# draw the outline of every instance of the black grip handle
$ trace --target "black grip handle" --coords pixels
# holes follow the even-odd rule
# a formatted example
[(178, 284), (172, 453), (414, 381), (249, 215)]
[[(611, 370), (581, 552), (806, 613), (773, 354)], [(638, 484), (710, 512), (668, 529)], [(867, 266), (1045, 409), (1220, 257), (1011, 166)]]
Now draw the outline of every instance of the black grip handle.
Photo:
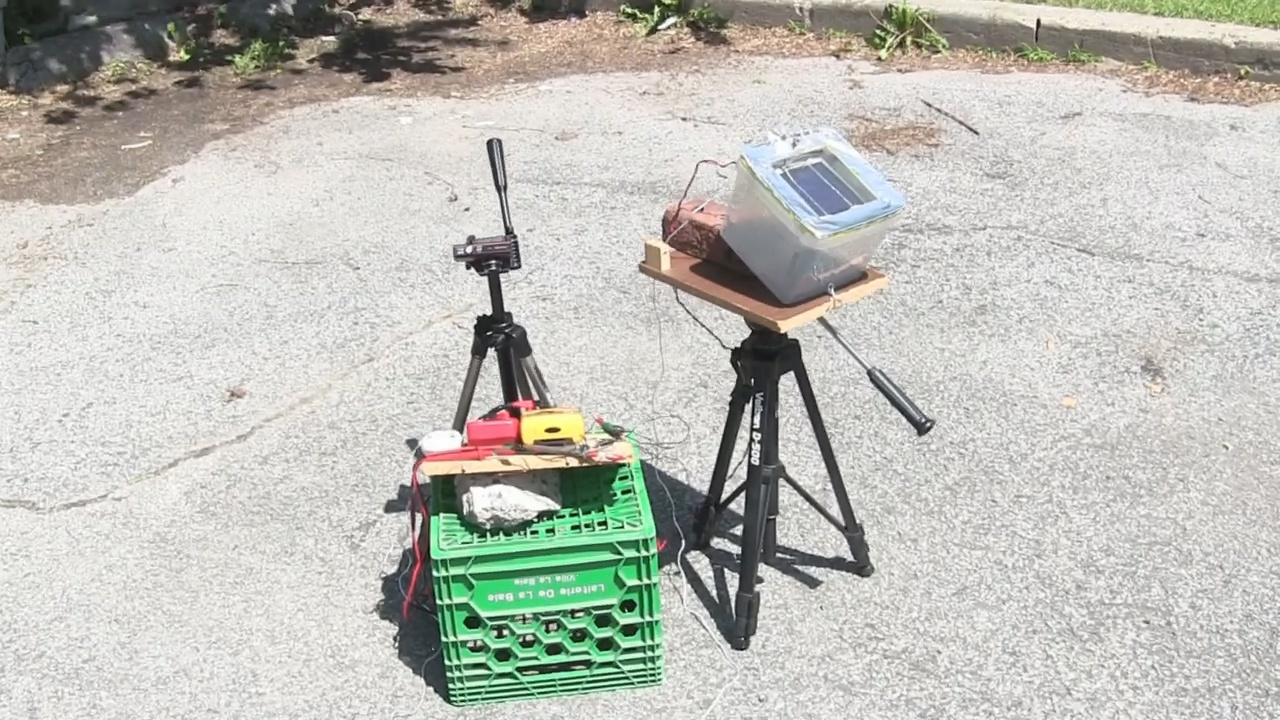
[(918, 436), (923, 436), (932, 430), (935, 424), (934, 420), (926, 416), (884, 372), (877, 368), (869, 368), (868, 373), (869, 380), (876, 388), (903, 417), (909, 422), (916, 431)]
[(486, 146), (495, 188), (498, 196), (505, 237), (509, 239), (514, 238), (515, 232), (511, 219), (507, 192), (508, 182), (503, 143), (499, 138), (491, 138), (486, 142)]
[(508, 183), (503, 144), (500, 138), (492, 138), (487, 141), (486, 146), (493, 179), (496, 188), (499, 193), (507, 192)]

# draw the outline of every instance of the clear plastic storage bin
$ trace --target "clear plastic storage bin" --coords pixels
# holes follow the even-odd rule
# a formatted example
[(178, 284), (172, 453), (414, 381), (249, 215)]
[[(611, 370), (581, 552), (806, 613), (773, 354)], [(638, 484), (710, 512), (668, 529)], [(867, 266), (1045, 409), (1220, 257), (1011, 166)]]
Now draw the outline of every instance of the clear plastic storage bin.
[(820, 128), (745, 146), (737, 162), (735, 185), (723, 237), (743, 262), (783, 305), (799, 304), (859, 280), (884, 237), (896, 224), (905, 205), (904, 197), (834, 129)]

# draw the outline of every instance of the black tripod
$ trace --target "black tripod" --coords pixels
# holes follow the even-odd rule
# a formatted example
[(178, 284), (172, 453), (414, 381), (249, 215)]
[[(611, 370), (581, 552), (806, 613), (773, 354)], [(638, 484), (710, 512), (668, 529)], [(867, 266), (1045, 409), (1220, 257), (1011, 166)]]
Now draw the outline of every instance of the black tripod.
[(500, 275), (521, 268), (519, 241), (511, 222), (507, 192), (507, 178), (502, 141), (492, 137), (486, 144), (494, 184), (499, 200), (504, 232), (502, 236), (477, 239), (474, 235), (453, 248), (454, 259), (487, 278), (492, 312), (477, 317), (474, 326), (471, 358), (453, 422), (453, 430), (462, 432), (466, 424), (483, 364), (490, 350), (496, 355), (504, 403), (509, 404), (522, 400), (534, 400), (542, 407), (552, 407), (554, 403), (536, 361), (525, 329), (514, 321), (511, 312), (506, 311)]
[[(874, 573), (864, 532), (855, 515), (803, 360), (799, 341), (784, 334), (750, 324), (751, 333), (731, 354), (730, 362), (737, 376), (707, 497), (695, 516), (693, 527), (696, 548), (708, 547), (717, 516), (745, 490), (744, 524), (742, 533), (738, 591), (734, 603), (735, 620), (730, 642), (734, 649), (746, 650), (756, 630), (761, 595), (757, 588), (760, 563), (772, 564), (776, 559), (776, 521), (779, 511), (779, 480), (785, 482), (845, 537), (851, 556), (850, 570), (863, 578)], [(779, 458), (778, 441), (779, 378), (789, 373), (795, 376), (842, 517), (836, 518), (788, 474)], [(824, 319), (818, 321), (865, 368), (872, 383), (922, 436), (931, 430), (935, 422), (925, 416), (881, 370), (867, 366)], [(748, 450), (747, 478), (727, 499), (723, 497), (736, 442), (748, 401), (752, 408)]]

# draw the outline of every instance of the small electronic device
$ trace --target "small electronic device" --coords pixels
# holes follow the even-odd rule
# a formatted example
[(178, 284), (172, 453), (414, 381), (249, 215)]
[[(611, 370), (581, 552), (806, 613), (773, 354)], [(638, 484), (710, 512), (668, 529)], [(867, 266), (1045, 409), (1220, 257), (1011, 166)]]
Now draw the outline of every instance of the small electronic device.
[(585, 422), (581, 413), (571, 408), (547, 408), (524, 411), (520, 413), (519, 438), (522, 445), (549, 445), (558, 443), (576, 445), (585, 442)]
[(509, 412), (504, 410), (493, 416), (474, 420), (466, 424), (466, 447), (497, 447), (517, 444), (520, 440), (520, 420)]
[(743, 146), (737, 163), (734, 193), (722, 237), (739, 258), (776, 298), (786, 306), (801, 303), (860, 280), (873, 254), (905, 208), (905, 198), (836, 131), (829, 128), (819, 128)]
[(533, 400), (521, 400), (510, 404), (497, 407), (480, 417), (466, 424), (466, 446), (471, 447), (484, 447), (488, 448), (514, 445), (520, 443), (520, 417), (523, 412), (532, 410), (537, 406)]

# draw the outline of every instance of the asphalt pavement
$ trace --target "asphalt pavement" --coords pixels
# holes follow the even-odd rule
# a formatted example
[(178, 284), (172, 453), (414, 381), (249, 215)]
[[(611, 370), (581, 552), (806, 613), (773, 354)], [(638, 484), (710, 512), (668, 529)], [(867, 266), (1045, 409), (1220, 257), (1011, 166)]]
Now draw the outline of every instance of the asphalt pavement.
[[(1280, 107), (1238, 108), (1143, 96), (1097, 76), (886, 72), (833, 59), (751, 61), (686, 76), (595, 75), (506, 88), (480, 99), (363, 98), (301, 109), (218, 143), (127, 199), (77, 207), (5, 206), (0, 338), (0, 717), (9, 718), (759, 718), (1273, 718), (1280, 714), (1280, 362), (1274, 353), (1280, 320)], [(939, 124), (943, 146), (874, 158), (910, 200), (907, 217), (878, 253), (890, 289), (832, 315), (845, 336), (939, 421), (935, 432), (919, 440), (868, 384), (854, 363), (815, 327), (797, 333), (879, 572), (868, 580), (831, 568), (843, 540), (792, 493), (783, 491), (779, 543), (801, 555), (798, 570), (765, 570), (760, 630), (749, 653), (728, 652), (694, 587), (714, 587), (709, 560), (692, 553), (690, 579), (668, 564), (663, 592), (669, 673), (662, 687), (551, 702), (453, 710), (418, 676), (438, 674), (429, 647), (395, 648), (396, 627), (376, 611), (408, 531), (405, 515), (385, 510), (409, 475), (408, 439), (449, 423), (467, 361), (472, 316), (488, 303), (483, 280), (450, 261), (450, 244), (501, 228), (483, 145), (493, 135), (506, 142), (513, 219), (525, 242), (525, 268), (508, 278), (507, 295), (558, 398), (640, 429), (683, 521), (708, 479), (732, 381), (724, 348), (635, 267), (698, 159), (731, 159), (738, 142), (763, 129), (850, 123), (850, 115)], [(784, 383), (782, 454), (791, 472), (831, 503), (799, 397)], [(687, 306), (728, 345), (745, 335), (741, 321), (691, 299)], [(671, 503), (655, 478), (649, 491), (672, 544)], [(704, 172), (693, 192), (723, 195), (730, 182)], [(497, 398), (497, 377), (490, 367), (478, 406)], [(973, 125), (978, 135), (926, 108), (922, 98)]]

